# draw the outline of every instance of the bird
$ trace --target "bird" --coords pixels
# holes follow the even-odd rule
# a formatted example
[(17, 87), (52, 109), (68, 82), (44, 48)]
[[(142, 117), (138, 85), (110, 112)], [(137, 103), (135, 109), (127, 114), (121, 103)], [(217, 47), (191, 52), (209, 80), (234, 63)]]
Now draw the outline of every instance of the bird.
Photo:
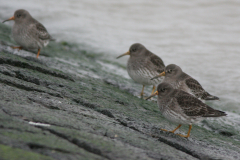
[(128, 59), (127, 66), (127, 70), (130, 77), (136, 82), (143, 85), (142, 90), (140, 96), (142, 97), (144, 93), (144, 87), (147, 85), (153, 85), (152, 93), (154, 93), (156, 87), (155, 86), (159, 84), (162, 80), (164, 78), (160, 79), (157, 79), (153, 81), (150, 80), (151, 77), (164, 71), (164, 67), (165, 67), (163, 60), (159, 57), (147, 49), (146, 47), (139, 43), (135, 43), (130, 46), (129, 51), (117, 57), (117, 59), (121, 57), (126, 55), (130, 55), (130, 58)]
[(187, 135), (177, 134), (178, 135), (182, 137), (188, 138), (190, 136), (190, 132), (192, 128), (192, 124), (200, 121), (208, 117), (219, 117), (228, 115), (226, 113), (222, 111), (216, 110), (207, 105), (197, 98), (186, 92), (179, 89), (174, 89), (171, 84), (164, 82), (162, 82), (162, 83), (158, 85), (157, 90), (156, 92), (147, 98), (148, 100), (152, 97), (157, 95), (158, 96), (157, 101), (160, 111), (165, 118), (171, 121), (180, 124), (174, 130), (170, 131), (169, 131), (165, 129), (161, 129), (161, 130), (173, 133), (183, 125), (181, 124), (187, 124), (189, 125), (189, 129)]
[(152, 79), (152, 80), (162, 76), (166, 76), (165, 77), (163, 81), (164, 82), (170, 83), (173, 87), (175, 89), (179, 89), (191, 94), (197, 98), (198, 98), (203, 101), (208, 100), (219, 100), (219, 98), (210, 94), (206, 91), (203, 88), (199, 82), (184, 72), (182, 70), (180, 67), (174, 64), (169, 64), (171, 65), (166, 66), (163, 72), (160, 74), (150, 79)]
[(14, 20), (14, 24), (12, 29), (12, 33), (13, 39), (21, 46), (15, 47), (11, 47), (14, 49), (19, 49), (17, 50), (26, 49), (38, 49), (37, 57), (38, 59), (41, 49), (45, 46), (47, 46), (50, 40), (54, 40), (48, 32), (46, 28), (44, 26), (31, 16), (29, 12), (23, 9), (20, 9), (15, 11), (14, 16), (2, 22), (3, 23), (7, 21)]

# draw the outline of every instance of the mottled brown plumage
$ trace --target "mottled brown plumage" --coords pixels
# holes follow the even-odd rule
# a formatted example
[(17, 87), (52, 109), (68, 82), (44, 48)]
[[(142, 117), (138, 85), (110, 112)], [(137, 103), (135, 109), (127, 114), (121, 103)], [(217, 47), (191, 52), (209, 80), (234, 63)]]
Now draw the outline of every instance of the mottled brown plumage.
[(169, 64), (171, 65), (166, 66), (164, 70), (160, 75), (154, 77), (153, 79), (157, 78), (161, 76), (165, 76), (164, 80), (162, 81), (165, 82), (169, 83), (176, 89), (180, 89), (191, 94), (197, 98), (198, 98), (202, 100), (219, 100), (219, 98), (210, 94), (206, 91), (203, 88), (198, 81), (193, 78), (184, 72), (182, 70), (180, 67), (174, 64)]
[(15, 11), (14, 16), (4, 21), (3, 22), (10, 20), (14, 20), (15, 22), (12, 29), (12, 35), (17, 44), (21, 45), (18, 47), (14, 47), (12, 48), (25, 49), (38, 49), (37, 59), (39, 55), (41, 48), (42, 48), (48, 44), (50, 40), (54, 40), (47, 31), (45, 27), (31, 16), (29, 12), (25, 10), (21, 9)]
[(43, 40), (53, 40), (49, 33), (48, 33), (46, 28), (40, 23), (36, 23), (36, 27), (38, 35), (39, 38)]
[(158, 68), (155, 70), (158, 70), (156, 71), (160, 73), (164, 71), (164, 67), (165, 67), (164, 63), (161, 58), (153, 54), (150, 55), (150, 61)]
[[(202, 120), (207, 117), (217, 117), (226, 116), (226, 113), (218, 110), (216, 110), (207, 105), (200, 100), (188, 93), (184, 91), (178, 89), (174, 89), (171, 84), (164, 82), (160, 84), (159, 84), (157, 88), (157, 91), (148, 98), (147, 99), (156, 95), (158, 95), (158, 100), (157, 98), (159, 108), (164, 117), (173, 122), (180, 124), (175, 130), (171, 131), (170, 132), (174, 133), (177, 129), (181, 127), (182, 124), (188, 124), (189, 126), (189, 131), (187, 135), (179, 135), (183, 137), (188, 137), (190, 136), (190, 132), (193, 123), (196, 123)], [(162, 129), (166, 132), (167, 130)]]
[(210, 107), (201, 101), (189, 94), (179, 89), (175, 95), (173, 94), (176, 99), (178, 104), (186, 115), (189, 116), (193, 116), (210, 117), (218, 117), (223, 115), (224, 113), (224, 112), (216, 110)]
[(153, 85), (153, 88), (152, 93), (153, 93), (155, 89), (155, 85), (157, 85), (163, 80), (161, 79), (162, 78), (151, 81), (150, 78), (155, 75), (161, 73), (164, 69), (165, 66), (161, 58), (151, 52), (147, 49), (141, 44), (139, 43), (134, 43), (129, 49), (129, 51), (124, 54), (123, 54), (116, 58), (119, 58), (125, 55), (130, 55), (130, 57), (127, 64), (127, 70), (130, 77), (136, 82), (143, 85), (143, 90), (142, 88), (141, 97), (143, 94), (144, 86), (147, 85)]

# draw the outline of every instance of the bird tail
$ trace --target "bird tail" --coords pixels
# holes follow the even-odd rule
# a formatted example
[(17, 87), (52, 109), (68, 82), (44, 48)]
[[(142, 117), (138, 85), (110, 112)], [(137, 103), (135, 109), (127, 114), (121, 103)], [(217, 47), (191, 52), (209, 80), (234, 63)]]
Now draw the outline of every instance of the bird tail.
[(201, 96), (201, 99), (206, 100), (219, 100), (219, 98), (210, 94), (209, 93), (205, 91)]
[(54, 39), (50, 34), (50, 36), (49, 40), (52, 41), (56, 41), (56, 39)]
[(211, 95), (208, 96), (204, 99), (207, 100), (219, 100), (219, 98), (215, 96)]
[(207, 107), (208, 112), (205, 116), (204, 114), (203, 117), (217, 117), (226, 116), (227, 114), (226, 113), (222, 111), (216, 110), (210, 107)]
[(209, 95), (204, 99), (207, 100), (219, 100), (219, 98), (215, 96), (211, 95)]

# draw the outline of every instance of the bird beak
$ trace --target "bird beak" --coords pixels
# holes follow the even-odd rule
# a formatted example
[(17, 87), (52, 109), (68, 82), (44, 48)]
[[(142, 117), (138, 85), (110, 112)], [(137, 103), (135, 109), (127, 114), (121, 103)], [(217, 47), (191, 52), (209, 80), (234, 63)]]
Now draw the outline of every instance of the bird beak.
[(15, 17), (13, 15), (12, 17), (8, 19), (3, 21), (2, 23), (7, 22), (5, 21), (15, 20)]
[(145, 99), (147, 100), (157, 95), (158, 95), (158, 91), (157, 91), (151, 95), (147, 98)]
[(162, 72), (162, 73), (150, 79), (152, 80), (162, 76), (165, 76), (165, 71)]
[(117, 57), (117, 59), (121, 57), (126, 55), (130, 55), (130, 51), (127, 52)]

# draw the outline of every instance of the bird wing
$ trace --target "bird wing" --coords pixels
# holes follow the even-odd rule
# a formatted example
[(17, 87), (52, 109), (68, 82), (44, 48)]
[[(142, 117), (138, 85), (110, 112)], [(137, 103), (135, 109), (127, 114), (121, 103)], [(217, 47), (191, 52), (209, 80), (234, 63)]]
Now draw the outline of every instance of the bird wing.
[(37, 34), (38, 38), (39, 38), (43, 40), (51, 40), (52, 38), (48, 32), (47, 31), (45, 27), (40, 23), (36, 23), (35, 27), (36, 27), (37, 32), (38, 36)]
[(154, 65), (156, 70), (157, 70), (158, 73), (162, 73), (163, 72), (165, 67), (164, 63), (161, 58), (156, 55), (152, 53), (150, 56), (150, 60), (153, 65)]
[(216, 110), (205, 104), (200, 100), (185, 92), (179, 90), (179, 92), (176, 97), (175, 97), (179, 106), (182, 110), (187, 116), (192, 116), (209, 117), (217, 117), (226, 115), (224, 112)]
[(191, 90), (194, 95), (198, 98), (202, 98), (206, 97), (210, 95), (209, 93), (205, 91), (198, 81), (194, 79), (191, 77), (189, 77), (189, 78), (185, 80), (186, 84)]

